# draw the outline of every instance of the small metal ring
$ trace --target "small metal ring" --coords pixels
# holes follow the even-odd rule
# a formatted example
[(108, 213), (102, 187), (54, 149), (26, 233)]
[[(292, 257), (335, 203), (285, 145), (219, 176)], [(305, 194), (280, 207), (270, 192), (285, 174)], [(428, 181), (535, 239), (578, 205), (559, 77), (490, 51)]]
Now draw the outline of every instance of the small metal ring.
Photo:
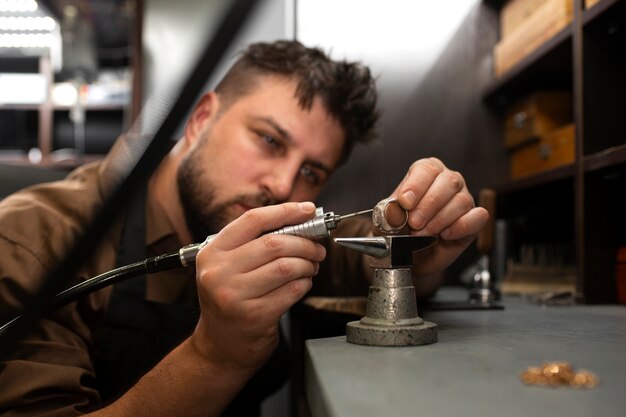
[[(377, 203), (372, 212), (372, 220), (375, 226), (380, 232), (387, 233), (396, 233), (402, 230), (406, 225), (408, 221), (408, 211), (401, 207), (395, 198), (387, 198)], [(403, 212), (403, 220), (394, 225), (389, 222), (386, 215), (387, 210), (390, 205), (396, 205)]]

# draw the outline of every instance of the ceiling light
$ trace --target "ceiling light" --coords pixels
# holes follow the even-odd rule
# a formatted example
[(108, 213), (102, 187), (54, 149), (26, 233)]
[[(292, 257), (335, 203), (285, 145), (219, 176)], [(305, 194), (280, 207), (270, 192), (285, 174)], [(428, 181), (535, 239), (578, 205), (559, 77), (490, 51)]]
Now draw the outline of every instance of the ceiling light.
[(50, 31), (54, 29), (56, 25), (55, 20), (48, 16), (43, 17), (0, 17), (0, 30), (5, 31)]
[(53, 36), (51, 34), (43, 33), (21, 33), (17, 34), (9, 33), (0, 33), (0, 48), (47, 48), (51, 46), (54, 40)]
[(34, 0), (0, 0), (0, 12), (33, 12), (38, 9), (38, 3)]

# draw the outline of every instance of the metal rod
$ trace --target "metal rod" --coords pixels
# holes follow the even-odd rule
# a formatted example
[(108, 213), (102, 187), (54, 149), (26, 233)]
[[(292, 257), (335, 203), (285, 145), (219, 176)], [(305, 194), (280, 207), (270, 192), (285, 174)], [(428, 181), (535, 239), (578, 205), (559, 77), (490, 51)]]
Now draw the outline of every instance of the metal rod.
[(369, 213), (373, 212), (373, 209), (367, 209), (369, 210), (365, 210), (348, 214), (344, 215), (341, 215), (338, 220), (342, 220), (360, 215)]

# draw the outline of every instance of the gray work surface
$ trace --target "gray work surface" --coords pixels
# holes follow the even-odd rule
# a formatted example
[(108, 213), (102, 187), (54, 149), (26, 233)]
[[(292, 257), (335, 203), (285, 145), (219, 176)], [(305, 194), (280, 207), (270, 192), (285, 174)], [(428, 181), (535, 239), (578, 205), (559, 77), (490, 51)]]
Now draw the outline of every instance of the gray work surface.
[[(538, 306), (517, 298), (504, 298), (505, 310), (459, 311), (437, 311), (423, 314), (423, 319), (439, 324), (439, 340), (436, 344), (411, 347), (376, 347), (356, 345), (346, 342), (345, 336), (306, 341), (306, 392), (313, 417), (334, 416), (426, 416), (430, 417), (513, 416), (619, 416), (626, 417), (626, 307), (617, 305), (597, 306)], [(567, 361), (577, 370), (586, 369), (599, 376), (600, 384), (591, 390), (566, 387), (552, 388), (524, 385), (519, 376), (529, 366), (541, 366), (544, 361)]]

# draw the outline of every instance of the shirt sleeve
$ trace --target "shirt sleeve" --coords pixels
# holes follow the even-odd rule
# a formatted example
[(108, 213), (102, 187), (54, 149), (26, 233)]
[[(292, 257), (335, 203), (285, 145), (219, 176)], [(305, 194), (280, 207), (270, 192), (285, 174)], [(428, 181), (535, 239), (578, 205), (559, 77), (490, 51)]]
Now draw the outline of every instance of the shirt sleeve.
[[(81, 414), (99, 401), (98, 392), (93, 388), (94, 371), (90, 356), (90, 333), (80, 311), (81, 307), (76, 302), (51, 314), (37, 322), (25, 337), (4, 348), (0, 362), (0, 416), (68, 416)], [(0, 265), (0, 315), (3, 323), (18, 312), (23, 302), (33, 295), (46, 271), (31, 250), (0, 236), (0, 251), (2, 258)]]
[[(69, 416), (83, 414), (99, 404), (100, 398), (95, 386), (94, 367), (91, 359), (93, 335), (104, 310), (105, 294), (99, 291), (46, 315), (29, 328), (27, 333), (18, 340), (3, 340), (0, 355), (0, 416)], [(0, 205), (0, 324), (13, 318), (30, 302), (41, 286), (43, 281), (60, 260), (64, 258), (68, 243), (73, 241), (98, 204), (98, 189), (92, 186), (94, 174), (81, 170), (73, 180), (32, 187), (5, 198)], [(89, 258), (73, 277), (67, 277), (66, 287), (72, 285), (103, 270), (110, 261), (109, 251), (98, 250), (98, 256)]]

